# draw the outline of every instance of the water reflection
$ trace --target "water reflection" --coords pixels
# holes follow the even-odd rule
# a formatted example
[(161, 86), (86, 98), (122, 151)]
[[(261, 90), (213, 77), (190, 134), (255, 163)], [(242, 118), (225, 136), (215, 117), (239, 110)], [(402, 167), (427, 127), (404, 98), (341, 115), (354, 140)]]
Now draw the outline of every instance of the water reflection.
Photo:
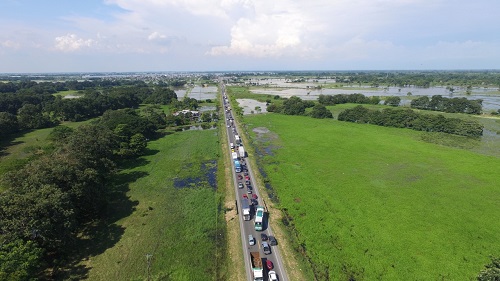
[(413, 97), (441, 95), (444, 97), (455, 97), (471, 99), (475, 100), (479, 99), (483, 100), (483, 112), (497, 111), (500, 107), (500, 94), (494, 94), (498, 90), (494, 88), (473, 88), (470, 95), (465, 95), (465, 88), (458, 88), (452, 93), (444, 87), (431, 87), (427, 88), (409, 87), (399, 88), (401, 87), (389, 87), (377, 89), (366, 87), (361, 87), (353, 86), (339, 89), (330, 89), (290, 88), (281, 90), (265, 89), (259, 89), (251, 90), (251, 92), (258, 94), (273, 95), (277, 95), (288, 98), (288, 97), (295, 96), (305, 100), (316, 100), (321, 94), (326, 95), (349, 94), (359, 93), (369, 97), (372, 96), (378, 96), (382, 97), (389, 96), (399, 96), (403, 105), (409, 104)]

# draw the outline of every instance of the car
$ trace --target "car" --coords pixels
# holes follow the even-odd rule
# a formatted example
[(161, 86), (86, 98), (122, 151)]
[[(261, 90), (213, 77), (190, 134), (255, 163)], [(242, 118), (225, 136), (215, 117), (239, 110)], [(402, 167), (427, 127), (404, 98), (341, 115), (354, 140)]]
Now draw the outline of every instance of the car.
[(255, 240), (253, 236), (253, 235), (250, 234), (248, 237), (248, 241), (250, 246), (256, 245), (255, 244)]
[(251, 199), (251, 204), (257, 206), (258, 205), (258, 201), (255, 199)]
[(269, 271), (268, 276), (268, 280), (271, 281), (278, 281), (278, 279), (277, 275), (275, 271)]
[(240, 189), (244, 187), (242, 182), (238, 182), (238, 188), (240, 188)]
[(262, 242), (262, 248), (265, 255), (271, 254), (271, 248), (267, 242)]
[(238, 180), (242, 180), (243, 178), (244, 177), (240, 174), (237, 175)]
[(243, 198), (248, 199), (248, 195), (247, 194), (243, 194)]
[(246, 176), (248, 176), (249, 175), (247, 171), (245, 171), (244, 174)]
[(245, 183), (247, 185), (251, 185), (250, 181), (248, 180), (246, 180)]
[(267, 266), (268, 270), (272, 270), (274, 267), (273, 262), (270, 260), (266, 260), (266, 268)]
[(254, 200), (258, 199), (258, 196), (256, 194), (252, 194), (252, 199), (256, 199)]
[(247, 192), (248, 194), (252, 194), (252, 189), (251, 188), (247, 188)]
[(275, 246), (277, 245), (277, 241), (275, 237), (273, 236), (269, 236), (268, 239), (269, 237), (269, 242), (271, 246)]
[(264, 233), (261, 233), (261, 240), (263, 241), (267, 241), (268, 240), (268, 236)]
[(245, 179), (246, 181), (250, 181), (250, 177), (247, 175), (246, 174)]

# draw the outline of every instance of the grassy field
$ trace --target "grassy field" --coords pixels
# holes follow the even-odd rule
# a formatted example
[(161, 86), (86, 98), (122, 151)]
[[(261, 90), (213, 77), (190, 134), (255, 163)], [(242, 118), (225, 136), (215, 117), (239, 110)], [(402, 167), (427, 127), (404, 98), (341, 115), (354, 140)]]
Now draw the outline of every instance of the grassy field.
[[(0, 176), (8, 171), (17, 169), (17, 168), (22, 166), (33, 156), (43, 152), (45, 150), (50, 148), (50, 142), (46, 139), (54, 128), (47, 128), (43, 129), (40, 129), (25, 133), (6, 139), (0, 139)], [(86, 121), (80, 122), (67, 122), (61, 125), (63, 125), (74, 128), (84, 123), (90, 122), (90, 120)], [(2, 189), (0, 185), (0, 190)]]
[(250, 93), (250, 89), (261, 89), (258, 87), (251, 87), (253, 88), (245, 87), (241, 87), (231, 86), (233, 87), (228, 87), (227, 90), (230, 97), (234, 96), (235, 98), (242, 99), (254, 99), (259, 101), (264, 102), (268, 99), (273, 99), (274, 95), (271, 95), (255, 94), (251, 92)]
[(120, 185), (116, 185), (125, 193), (126, 200), (111, 205), (110, 212), (116, 219), (109, 224), (115, 229), (114, 244), (100, 249), (98, 244), (89, 250), (96, 255), (82, 261), (79, 265), (91, 270), (88, 273), (88, 280), (147, 280), (147, 255), (152, 254), (150, 272), (153, 280), (223, 280), (225, 264), (224, 251), (226, 247), (224, 238), (225, 228), (224, 217), (217, 211), (221, 203), (221, 195), (214, 189), (217, 182), (217, 174), (220, 149), (216, 130), (196, 130), (171, 134), (151, 142), (148, 146), (150, 153), (138, 161), (134, 161), (129, 168), (121, 171), (118, 177)]
[[(296, 235), (296, 246), (306, 253), (312, 262), (316, 280), (394, 280), (471, 280), (489, 260), (487, 256), (500, 254), (500, 200), (500, 188), (498, 181), (500, 158), (476, 153), (471, 151), (422, 142), (422, 132), (327, 120), (319, 120), (305, 117), (269, 114), (245, 117), (254, 145), (269, 153), (262, 158), (261, 163), (279, 200), (278, 205), (288, 217), (289, 230)], [(264, 126), (270, 132), (257, 134), (250, 129)]]
[(66, 91), (61, 91), (54, 94), (52, 95), (56, 96), (60, 96), (64, 97), (69, 95), (74, 96), (81, 96), (83, 95), (83, 91), (75, 90), (68, 90)]

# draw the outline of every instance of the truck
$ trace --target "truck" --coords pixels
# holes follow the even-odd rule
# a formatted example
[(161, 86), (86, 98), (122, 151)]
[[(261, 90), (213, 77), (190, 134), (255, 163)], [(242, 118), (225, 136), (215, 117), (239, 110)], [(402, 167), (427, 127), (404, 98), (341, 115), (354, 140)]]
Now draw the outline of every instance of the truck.
[(239, 161), (238, 160), (234, 160), (235, 171), (236, 173), (240, 173), (241, 171), (241, 165)]
[(242, 209), (243, 217), (245, 221), (249, 221), (251, 218), (251, 214), (250, 216), (251, 211), (249, 203), (249, 199), (245, 198), (243, 198), (242, 201)]
[(253, 280), (256, 281), (262, 281), (264, 280), (264, 276), (262, 264), (262, 260), (259, 252), (250, 252), (251, 263), (253, 275)]
[(236, 160), (238, 160), (238, 153), (234, 152), (233, 151), (232, 156), (233, 161)]
[(264, 207), (261, 206), (257, 206), (256, 210), (255, 219), (255, 230), (258, 231), (262, 231), (263, 229), (264, 210)]
[(239, 136), (240, 135), (235, 135), (235, 142), (238, 146), (240, 144), (241, 140)]
[(241, 146), (238, 148), (239, 156), (240, 158), (244, 158), (245, 156), (245, 150), (243, 146)]

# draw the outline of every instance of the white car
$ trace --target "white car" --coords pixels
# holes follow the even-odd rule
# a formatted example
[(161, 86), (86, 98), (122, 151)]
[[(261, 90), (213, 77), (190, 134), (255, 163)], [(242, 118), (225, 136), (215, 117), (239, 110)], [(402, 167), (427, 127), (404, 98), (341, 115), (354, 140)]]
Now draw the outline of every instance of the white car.
[(248, 241), (250, 246), (256, 245), (255, 244), (255, 240), (253, 236), (253, 235), (250, 234), (248, 237)]
[(268, 276), (268, 280), (271, 281), (278, 281), (278, 279), (277, 275), (275, 271), (269, 271)]

